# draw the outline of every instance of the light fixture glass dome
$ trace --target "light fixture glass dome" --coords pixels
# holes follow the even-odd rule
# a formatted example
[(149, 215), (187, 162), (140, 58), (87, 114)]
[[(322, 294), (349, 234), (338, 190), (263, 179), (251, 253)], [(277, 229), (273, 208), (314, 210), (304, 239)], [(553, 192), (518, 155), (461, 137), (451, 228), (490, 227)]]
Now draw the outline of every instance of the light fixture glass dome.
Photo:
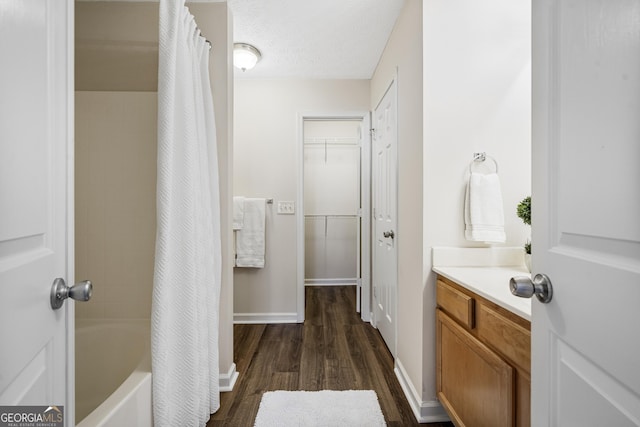
[(249, 70), (253, 68), (261, 58), (261, 54), (259, 50), (253, 46), (245, 43), (234, 43), (234, 66), (241, 69), (243, 71)]

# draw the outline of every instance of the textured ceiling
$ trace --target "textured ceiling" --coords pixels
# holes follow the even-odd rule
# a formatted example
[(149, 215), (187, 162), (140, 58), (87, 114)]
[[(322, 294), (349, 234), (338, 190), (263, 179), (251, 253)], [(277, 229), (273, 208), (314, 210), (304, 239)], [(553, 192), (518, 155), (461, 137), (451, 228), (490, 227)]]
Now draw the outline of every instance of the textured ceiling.
[(234, 41), (252, 44), (262, 52), (262, 59), (254, 69), (244, 72), (236, 70), (236, 78), (300, 78), (367, 79), (371, 77), (394, 25), (404, 0), (227, 0), (234, 18)]

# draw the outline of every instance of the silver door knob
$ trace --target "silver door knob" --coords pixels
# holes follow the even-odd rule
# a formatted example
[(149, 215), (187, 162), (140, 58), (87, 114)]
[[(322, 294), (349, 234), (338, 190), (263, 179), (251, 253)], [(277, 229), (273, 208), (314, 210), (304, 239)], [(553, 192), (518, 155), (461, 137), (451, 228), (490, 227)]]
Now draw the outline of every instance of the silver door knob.
[(387, 238), (391, 238), (393, 239), (395, 235), (393, 230), (391, 230), (383, 232), (383, 237)]
[(61, 308), (65, 299), (70, 298), (79, 301), (89, 301), (92, 295), (92, 285), (91, 281), (87, 280), (78, 283), (71, 287), (68, 287), (63, 278), (56, 278), (53, 283), (50, 297), (51, 307), (55, 310)]
[(510, 278), (510, 290), (513, 295), (524, 298), (530, 298), (535, 294), (538, 300), (543, 303), (548, 303), (551, 301), (553, 294), (553, 288), (550, 279), (545, 274), (536, 274), (533, 280), (527, 276), (521, 276)]

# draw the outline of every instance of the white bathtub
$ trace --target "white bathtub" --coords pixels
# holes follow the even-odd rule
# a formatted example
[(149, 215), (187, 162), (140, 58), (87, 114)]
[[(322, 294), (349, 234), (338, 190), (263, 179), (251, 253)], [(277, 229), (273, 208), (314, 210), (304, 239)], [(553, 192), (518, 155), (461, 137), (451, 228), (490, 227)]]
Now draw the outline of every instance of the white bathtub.
[(152, 427), (151, 374), (149, 326), (148, 320), (137, 320), (76, 320), (76, 422), (78, 427), (120, 427), (125, 426)]

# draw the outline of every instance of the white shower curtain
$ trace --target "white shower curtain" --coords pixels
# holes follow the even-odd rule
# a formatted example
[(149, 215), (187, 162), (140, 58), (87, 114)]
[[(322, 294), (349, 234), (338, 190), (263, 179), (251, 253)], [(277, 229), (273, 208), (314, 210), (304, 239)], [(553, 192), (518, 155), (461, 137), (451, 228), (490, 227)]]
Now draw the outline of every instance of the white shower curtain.
[(152, 313), (152, 355), (154, 423), (156, 427), (203, 426), (219, 406), (218, 322), (221, 273), (220, 213), (217, 154), (213, 105), (209, 80), (209, 46), (198, 30), (193, 17), (181, 1), (160, 0), (158, 109), (157, 233)]

